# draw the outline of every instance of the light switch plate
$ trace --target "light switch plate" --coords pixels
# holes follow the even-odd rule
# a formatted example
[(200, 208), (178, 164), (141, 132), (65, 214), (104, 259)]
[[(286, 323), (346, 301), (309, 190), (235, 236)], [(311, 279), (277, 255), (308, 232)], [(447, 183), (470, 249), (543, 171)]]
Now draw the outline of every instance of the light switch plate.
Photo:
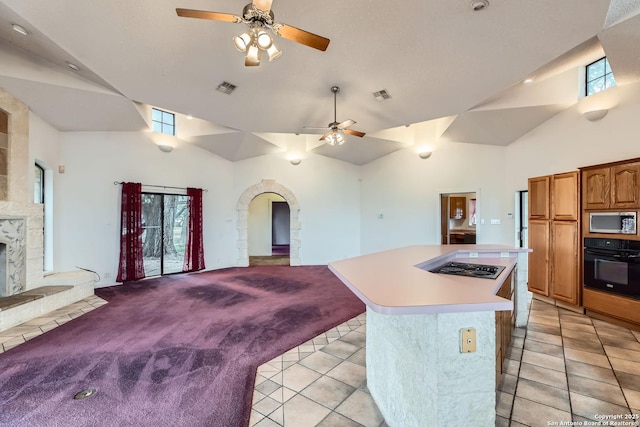
[(476, 328), (465, 328), (460, 330), (461, 348), (461, 353), (470, 353), (476, 351)]

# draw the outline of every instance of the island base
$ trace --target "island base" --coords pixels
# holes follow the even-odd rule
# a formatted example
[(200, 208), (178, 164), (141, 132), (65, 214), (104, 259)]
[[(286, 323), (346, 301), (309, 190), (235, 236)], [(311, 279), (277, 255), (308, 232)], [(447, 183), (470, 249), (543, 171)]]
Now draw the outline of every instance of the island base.
[[(495, 425), (495, 395), (496, 373), (495, 315), (494, 311), (390, 316), (377, 313), (367, 307), (366, 350), (367, 386), (387, 424), (392, 427), (411, 427), (463, 425), (468, 426), (486, 426)], [(460, 329), (475, 328), (477, 338), (476, 351), (472, 353), (461, 353)]]

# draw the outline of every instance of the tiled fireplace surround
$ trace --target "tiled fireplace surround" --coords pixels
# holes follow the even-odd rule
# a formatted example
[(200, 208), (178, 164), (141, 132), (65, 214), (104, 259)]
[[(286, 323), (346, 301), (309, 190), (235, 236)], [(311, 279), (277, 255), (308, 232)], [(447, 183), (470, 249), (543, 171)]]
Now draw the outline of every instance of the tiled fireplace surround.
[(33, 191), (30, 177), (33, 172), (30, 166), (29, 147), (29, 111), (27, 106), (0, 87), (0, 110), (8, 115), (7, 148), (7, 176), (0, 181), (0, 243), (5, 244), (5, 258), (0, 272), (7, 280), (0, 280), (0, 298), (16, 296), (25, 291), (33, 292), (37, 288), (44, 286), (69, 286), (68, 290), (43, 297), (23, 304), (0, 309), (0, 331), (6, 329), (82, 299), (93, 294), (94, 277), (92, 273), (81, 271), (43, 275), (43, 205), (32, 203)]
[(6, 284), (0, 287), (0, 297), (14, 295), (32, 288), (42, 286), (43, 276), (43, 225), (42, 206), (35, 204), (23, 204), (11, 202), (0, 202), (0, 243), (6, 244), (6, 264), (0, 265), (0, 284)]

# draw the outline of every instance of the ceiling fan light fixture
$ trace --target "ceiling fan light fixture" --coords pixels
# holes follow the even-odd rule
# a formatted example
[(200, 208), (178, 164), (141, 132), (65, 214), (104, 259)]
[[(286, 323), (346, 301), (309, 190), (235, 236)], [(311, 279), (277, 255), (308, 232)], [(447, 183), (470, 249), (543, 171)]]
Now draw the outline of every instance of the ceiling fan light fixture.
[(245, 52), (250, 44), (251, 42), (251, 36), (247, 33), (242, 34), (242, 35), (233, 37), (234, 44), (237, 50), (241, 52)]
[(245, 66), (258, 66), (260, 63), (260, 50), (255, 42), (248, 46), (247, 53), (247, 54), (245, 58)]
[(277, 48), (275, 44), (272, 43), (270, 47), (267, 49), (267, 53), (269, 57), (269, 61), (272, 61), (276, 59), (282, 55), (282, 51)]
[(340, 145), (344, 144), (345, 140), (344, 137), (340, 131), (334, 131), (328, 135), (325, 139), (327, 143), (328, 144), (334, 146)]
[(267, 32), (263, 30), (259, 30), (257, 33), (256, 40), (259, 47), (260, 48), (264, 50), (268, 50), (272, 45), (273, 41), (271, 37)]

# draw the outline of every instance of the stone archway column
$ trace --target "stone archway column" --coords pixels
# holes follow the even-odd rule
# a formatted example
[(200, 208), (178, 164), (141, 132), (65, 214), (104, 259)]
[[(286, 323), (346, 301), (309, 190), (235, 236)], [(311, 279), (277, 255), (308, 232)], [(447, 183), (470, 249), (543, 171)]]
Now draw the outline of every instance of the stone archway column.
[(300, 207), (298, 202), (292, 191), (273, 180), (264, 180), (246, 189), (239, 198), (237, 205), (237, 222), (238, 240), (237, 245), (239, 255), (237, 265), (244, 267), (249, 266), (248, 243), (248, 211), (249, 205), (254, 198), (259, 195), (265, 193), (276, 193), (283, 197), (288, 204), (290, 209), (290, 266), (301, 266), (300, 255), (301, 242), (300, 237), (301, 224), (299, 218)]

